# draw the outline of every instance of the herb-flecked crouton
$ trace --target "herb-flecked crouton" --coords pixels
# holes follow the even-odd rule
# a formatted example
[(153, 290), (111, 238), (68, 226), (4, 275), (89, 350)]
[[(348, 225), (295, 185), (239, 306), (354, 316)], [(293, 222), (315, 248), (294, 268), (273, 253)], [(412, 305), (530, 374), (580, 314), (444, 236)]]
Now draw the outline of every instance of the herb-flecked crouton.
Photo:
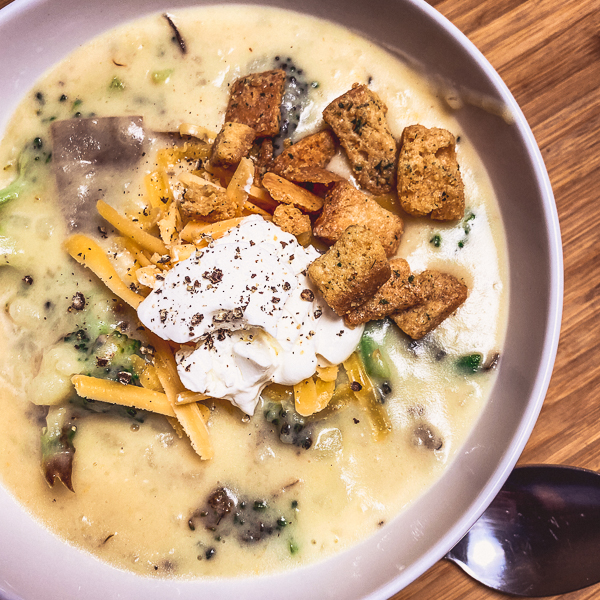
[(386, 252), (387, 256), (393, 256), (398, 248), (403, 231), (403, 222), (400, 217), (383, 208), (370, 196), (357, 189), (345, 180), (344, 182), (336, 183), (326, 195), (322, 213), (315, 223), (313, 231), (314, 235), (331, 244), (337, 241), (349, 225), (361, 225), (369, 229), (378, 237)]
[(281, 204), (275, 210), (273, 214), (273, 223), (278, 226), (283, 230), (294, 235), (298, 235), (312, 231), (311, 230), (311, 222), (309, 217), (305, 215), (298, 209), (292, 206)]
[(435, 128), (428, 129), (420, 125), (412, 125), (405, 128), (402, 135), (398, 164), (398, 195), (401, 206), (408, 213), (415, 216), (430, 215), (433, 220), (455, 220), (463, 217), (465, 208), (464, 187), (456, 157), (454, 135), (445, 129)]
[(334, 183), (346, 181), (344, 178), (324, 168), (317, 166), (310, 166), (296, 167), (291, 165), (285, 168), (281, 174), (285, 178), (291, 181), (299, 183), (304, 183), (321, 184), (328, 186)]
[(435, 328), (450, 315), (467, 299), (467, 286), (452, 275), (433, 270), (427, 270), (416, 276), (418, 287), (419, 285), (426, 300), (423, 304), (409, 308), (404, 311), (392, 316), (398, 327), (413, 339), (420, 339)]
[(186, 174), (185, 178), (181, 178), (185, 188), (179, 203), (180, 212), (182, 216), (188, 219), (193, 219), (214, 222), (234, 217), (237, 215), (237, 208), (235, 203), (227, 194), (225, 189), (204, 180), (191, 174)]
[(331, 248), (308, 267), (308, 275), (321, 292), (328, 305), (340, 316), (359, 306), (375, 294), (379, 287), (389, 279), (391, 273), (390, 266), (383, 248), (377, 237), (364, 227), (353, 225), (348, 228)]
[(225, 121), (245, 124), (253, 128), (256, 133), (256, 137), (273, 137), (279, 133), (281, 117), (281, 105), (283, 93), (283, 88), (286, 76), (284, 70), (273, 70), (260, 73), (254, 73), (237, 79), (233, 84), (230, 99), (226, 110)]
[(243, 157), (247, 156), (257, 135), (253, 128), (241, 123), (226, 122), (217, 136), (211, 150), (210, 160), (213, 165), (221, 167), (226, 167), (237, 165)]
[(346, 322), (350, 325), (356, 325), (383, 318), (423, 302), (424, 298), (422, 288), (418, 283), (417, 276), (411, 274), (410, 266), (406, 260), (401, 258), (390, 259), (391, 277), (377, 291), (374, 296), (358, 307), (345, 315)]
[(336, 150), (336, 143), (333, 135), (329, 130), (324, 130), (301, 139), (296, 143), (285, 148), (279, 156), (274, 160), (270, 170), (279, 175), (284, 175), (287, 168), (310, 167), (318, 167), (322, 168), (326, 167), (334, 155)]
[(354, 84), (352, 89), (329, 104), (323, 112), (323, 118), (330, 125), (337, 136), (350, 161), (354, 175), (361, 187), (375, 194), (383, 194), (392, 190), (396, 175), (397, 144), (391, 133), (386, 118), (387, 108), (378, 95), (363, 85)]
[(278, 202), (292, 205), (304, 212), (313, 213), (319, 211), (323, 205), (323, 200), (319, 197), (305, 189), (273, 173), (269, 172), (264, 175), (262, 182), (263, 186), (267, 189), (273, 198)]

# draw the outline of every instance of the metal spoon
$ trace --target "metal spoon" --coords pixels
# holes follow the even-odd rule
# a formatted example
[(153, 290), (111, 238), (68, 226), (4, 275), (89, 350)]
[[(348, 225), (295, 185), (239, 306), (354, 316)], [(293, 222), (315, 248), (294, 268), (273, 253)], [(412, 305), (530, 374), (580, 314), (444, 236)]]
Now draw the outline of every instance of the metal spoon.
[(600, 582), (600, 473), (572, 467), (544, 465), (519, 467), (514, 470), (495, 499), (466, 535), (445, 557), (458, 565), (471, 576), (488, 587), (510, 594), (532, 597), (549, 596), (571, 592)]

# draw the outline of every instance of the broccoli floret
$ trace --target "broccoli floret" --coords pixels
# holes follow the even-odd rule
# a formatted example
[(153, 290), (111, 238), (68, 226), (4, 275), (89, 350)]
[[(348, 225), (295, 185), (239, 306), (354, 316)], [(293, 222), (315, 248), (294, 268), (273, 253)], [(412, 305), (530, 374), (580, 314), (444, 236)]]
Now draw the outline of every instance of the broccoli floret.
[(0, 206), (12, 200), (17, 200), (27, 184), (27, 179), (26, 175), (30, 161), (24, 151), (19, 155), (17, 171), (18, 172), (17, 177), (12, 183), (0, 191)]

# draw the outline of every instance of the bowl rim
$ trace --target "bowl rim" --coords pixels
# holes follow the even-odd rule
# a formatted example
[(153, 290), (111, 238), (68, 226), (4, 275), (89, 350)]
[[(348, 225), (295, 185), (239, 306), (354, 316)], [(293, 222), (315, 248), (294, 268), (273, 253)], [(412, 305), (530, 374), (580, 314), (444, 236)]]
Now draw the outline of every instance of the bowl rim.
[[(544, 224), (548, 238), (548, 248), (550, 293), (542, 355), (540, 359), (541, 367), (536, 374), (525, 413), (511, 439), (506, 451), (488, 479), (487, 485), (477, 495), (476, 501), (465, 510), (461, 519), (454, 524), (439, 541), (395, 577), (374, 588), (372, 592), (362, 597), (372, 600), (385, 600), (416, 579), (447, 553), (464, 535), (492, 501), (508, 477), (527, 443), (541, 410), (550, 381), (558, 346), (562, 313), (562, 303), (564, 290), (562, 245), (557, 209), (549, 177), (536, 141), (522, 111), (506, 84), (477, 47), (452, 23), (424, 0), (391, 0), (413, 6), (460, 44), (475, 61), (485, 76), (492, 84), (512, 114), (535, 174), (535, 184), (543, 201)], [(41, 10), (53, 0), (15, 0), (0, 10), (0, 26), (15, 19), (23, 18), (29, 10)], [(17, 600), (21, 597), (11, 590), (8, 582), (0, 580), (0, 592), (4, 592), (8, 598)], [(239, 584), (239, 590), (243, 590), (248, 580), (242, 578), (234, 580)], [(289, 570), (271, 577), (275, 579), (288, 575)], [(182, 582), (182, 589), (198, 582)], [(306, 14), (313, 14), (298, 7), (296, 11)], [(311, 564), (294, 571), (310, 570)], [(141, 13), (140, 17), (158, 10), (154, 9)], [(273, 0), (267, 0), (263, 5), (273, 5)], [(193, 6), (195, 2), (191, 0), (184, 6)], [(214, 587), (209, 579), (208, 584), (209, 590)], [(182, 4), (173, 10), (180, 10), (184, 8)], [(218, 4), (209, 0), (206, 5)], [(333, 23), (340, 23), (332, 18)]]

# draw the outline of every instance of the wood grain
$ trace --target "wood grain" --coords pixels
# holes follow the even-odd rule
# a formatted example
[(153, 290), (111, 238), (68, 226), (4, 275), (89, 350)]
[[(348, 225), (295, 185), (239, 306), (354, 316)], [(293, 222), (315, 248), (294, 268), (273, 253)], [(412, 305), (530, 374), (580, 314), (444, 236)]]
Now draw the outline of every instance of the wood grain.
[[(474, 42), (500, 74), (516, 98), (531, 126), (544, 158), (554, 190), (562, 232), (565, 270), (565, 293), (562, 329), (557, 359), (547, 397), (538, 422), (519, 463), (551, 463), (575, 465), (598, 471), (600, 467), (600, 287), (600, 146), (597, 140), (600, 133), (600, 0), (430, 0), (430, 4), (447, 17)], [(499, 600), (508, 596), (493, 592), (474, 582), (455, 566), (442, 561), (409, 586), (394, 596), (393, 600), (427, 599), (440, 600)], [(586, 590), (554, 597), (566, 600), (592, 600), (600, 598), (600, 584)], [(0, 0), (0, 7), (7, 5), (8, 0)]]

